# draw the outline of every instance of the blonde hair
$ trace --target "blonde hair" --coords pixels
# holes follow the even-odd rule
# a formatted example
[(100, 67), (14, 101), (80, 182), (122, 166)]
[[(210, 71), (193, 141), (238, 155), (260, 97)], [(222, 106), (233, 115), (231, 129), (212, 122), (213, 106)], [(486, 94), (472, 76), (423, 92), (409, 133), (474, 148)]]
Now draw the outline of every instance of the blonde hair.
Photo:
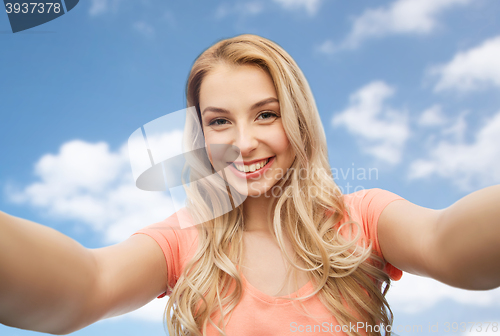
[[(198, 121), (201, 125), (199, 94), (202, 81), (209, 72), (222, 64), (231, 66), (254, 65), (266, 71), (273, 80), (278, 97), (283, 127), (297, 157), (285, 176), (275, 185), (283, 191), (280, 197), (272, 198), (269, 207), (275, 236), (280, 247), (293, 269), (305, 270), (315, 287), (314, 292), (306, 297), (316, 295), (341, 325), (362, 321), (367, 324), (388, 326), (392, 324), (392, 313), (385, 298), (391, 279), (381, 270), (382, 261), (371, 254), (371, 243), (362, 246), (358, 243), (362, 233), (360, 225), (351, 219), (340, 191), (333, 179), (329, 164), (325, 134), (313, 96), (305, 77), (293, 59), (276, 43), (256, 35), (241, 35), (215, 43), (199, 56), (192, 67), (187, 84), (187, 105), (196, 107)], [(187, 264), (171, 293), (165, 312), (169, 334), (174, 335), (205, 335), (209, 323), (225, 336), (225, 320), (242, 297), (243, 285), (238, 269), (242, 257), (243, 213), (241, 205), (221, 216), (211, 220), (214, 210), (219, 211), (224, 205), (218, 201), (223, 193), (227, 194), (227, 188), (222, 184), (209, 186), (200, 184), (187, 190), (189, 212), (198, 222), (198, 247), (194, 256)], [(193, 134), (193, 148), (201, 148), (204, 140), (203, 134)], [(289, 238), (296, 256), (290, 256), (285, 252), (284, 237)], [(345, 239), (339, 230), (348, 228), (351, 235), (357, 226), (356, 236)], [(381, 335), (378, 328), (366, 332), (370, 335)], [(309, 178), (300, 178), (299, 173), (305, 169)], [(298, 257), (307, 268), (301, 268), (295, 261)], [(349, 336), (362, 334), (348, 331)], [(207, 153), (201, 160), (208, 162)], [(220, 315), (216, 322), (212, 319), (215, 315)], [(194, 171), (193, 175), (205, 173)]]

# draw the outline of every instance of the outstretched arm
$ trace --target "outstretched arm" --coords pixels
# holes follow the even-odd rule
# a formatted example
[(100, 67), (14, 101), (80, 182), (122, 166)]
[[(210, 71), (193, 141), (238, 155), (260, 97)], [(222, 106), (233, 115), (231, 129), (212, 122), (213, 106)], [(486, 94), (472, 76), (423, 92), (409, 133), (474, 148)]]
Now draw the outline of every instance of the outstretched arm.
[(434, 278), (449, 285), (466, 289), (481, 290), (493, 289), (500, 286), (500, 185), (479, 190), (466, 196), (447, 208), (440, 210), (434, 210), (418, 206), (408, 201), (401, 200), (393, 202), (386, 207), (379, 218), (378, 230), (380, 246), (386, 260), (402, 270), (415, 274)]
[(48, 227), (0, 212), (0, 323), (18, 328), (56, 334), (62, 333), (66, 330), (75, 316), (80, 314), (80, 309), (87, 300), (88, 294), (94, 292), (97, 285), (97, 265), (91, 253), (77, 242), (57, 231)]
[(167, 268), (164, 255), (158, 244), (151, 238), (144, 234), (134, 235), (121, 243), (97, 249), (87, 249), (74, 240), (51, 228), (23, 219), (8, 215), (0, 211), (0, 323), (8, 326), (54, 334), (63, 335), (76, 331), (102, 319), (127, 313), (144, 305), (166, 290)]

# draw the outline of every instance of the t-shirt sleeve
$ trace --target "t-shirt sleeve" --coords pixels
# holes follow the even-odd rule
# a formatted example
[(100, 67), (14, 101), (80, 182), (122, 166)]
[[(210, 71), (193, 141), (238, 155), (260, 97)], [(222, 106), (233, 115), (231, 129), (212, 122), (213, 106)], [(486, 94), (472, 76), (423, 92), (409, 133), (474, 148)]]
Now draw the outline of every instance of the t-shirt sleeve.
[[(381, 214), (387, 205), (397, 200), (401, 200), (405, 199), (398, 195), (383, 189), (375, 188), (373, 189), (363, 190), (350, 195), (352, 198), (352, 203), (359, 212), (361, 219), (364, 231), (367, 237), (372, 243), (373, 252), (378, 256), (385, 260), (380, 247), (378, 237), (378, 221)], [(393, 280), (400, 280), (403, 272), (391, 264), (386, 262), (383, 269), (389, 276)]]
[(180, 228), (178, 219), (175, 213), (163, 221), (145, 227), (132, 234), (146, 234), (155, 240), (162, 250), (166, 261), (167, 268), (168, 286), (165, 292), (157, 297), (161, 298), (166, 295), (170, 295), (172, 289), (175, 285), (181, 274), (184, 266), (189, 257), (192, 253), (196, 242), (196, 228), (192, 227), (184, 229)]

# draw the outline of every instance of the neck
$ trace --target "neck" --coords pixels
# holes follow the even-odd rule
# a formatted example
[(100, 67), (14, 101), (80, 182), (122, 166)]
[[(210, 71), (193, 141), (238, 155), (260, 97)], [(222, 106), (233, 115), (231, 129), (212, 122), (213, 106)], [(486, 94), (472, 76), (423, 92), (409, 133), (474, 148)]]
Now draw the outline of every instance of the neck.
[(250, 196), (244, 201), (243, 206), (243, 217), (245, 225), (245, 231), (250, 232), (256, 232), (271, 233), (273, 232), (272, 223), (272, 219), (267, 219), (271, 211), (270, 206), (269, 208), (270, 203), (274, 201), (275, 197), (263, 194), (258, 197), (254, 197)]

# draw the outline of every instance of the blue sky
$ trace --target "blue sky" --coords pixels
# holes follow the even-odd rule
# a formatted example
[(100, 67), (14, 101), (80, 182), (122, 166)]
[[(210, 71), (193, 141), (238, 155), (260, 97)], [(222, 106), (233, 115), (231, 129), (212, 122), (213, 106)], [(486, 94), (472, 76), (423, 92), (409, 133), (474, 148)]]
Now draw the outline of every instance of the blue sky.
[[(128, 137), (138, 127), (165, 114), (185, 108), (184, 86), (191, 64), (203, 50), (218, 40), (243, 33), (258, 34), (277, 42), (294, 57), (306, 76), (314, 93), (328, 140), (330, 163), (338, 174), (337, 182), (347, 193), (357, 188), (378, 187), (392, 191), (421, 206), (442, 209), (474, 190), (500, 182), (500, 19), (500, 2), (493, 0), (435, 0), (349, 1), (331, 0), (215, 1), (91, 0), (81, 2), (69, 13), (44, 25), (12, 35), (6, 13), (0, 18), (0, 210), (58, 229), (90, 249), (121, 242), (135, 231), (167, 216), (172, 210), (165, 195), (135, 190), (126, 145)], [(500, 322), (500, 291), (472, 292), (455, 289), (431, 280), (405, 274), (388, 296), (395, 314), (395, 326), (422, 325), (424, 330), (417, 334), (444, 334), (445, 322)], [(161, 299), (125, 316), (101, 321), (74, 334), (83, 335), (163, 335), (161, 316), (167, 299)], [(0, 335), (30, 335), (36, 333), (0, 326)], [(371, 168), (379, 173), (363, 179), (358, 174)], [(428, 333), (428, 325), (440, 325), (438, 333)]]

